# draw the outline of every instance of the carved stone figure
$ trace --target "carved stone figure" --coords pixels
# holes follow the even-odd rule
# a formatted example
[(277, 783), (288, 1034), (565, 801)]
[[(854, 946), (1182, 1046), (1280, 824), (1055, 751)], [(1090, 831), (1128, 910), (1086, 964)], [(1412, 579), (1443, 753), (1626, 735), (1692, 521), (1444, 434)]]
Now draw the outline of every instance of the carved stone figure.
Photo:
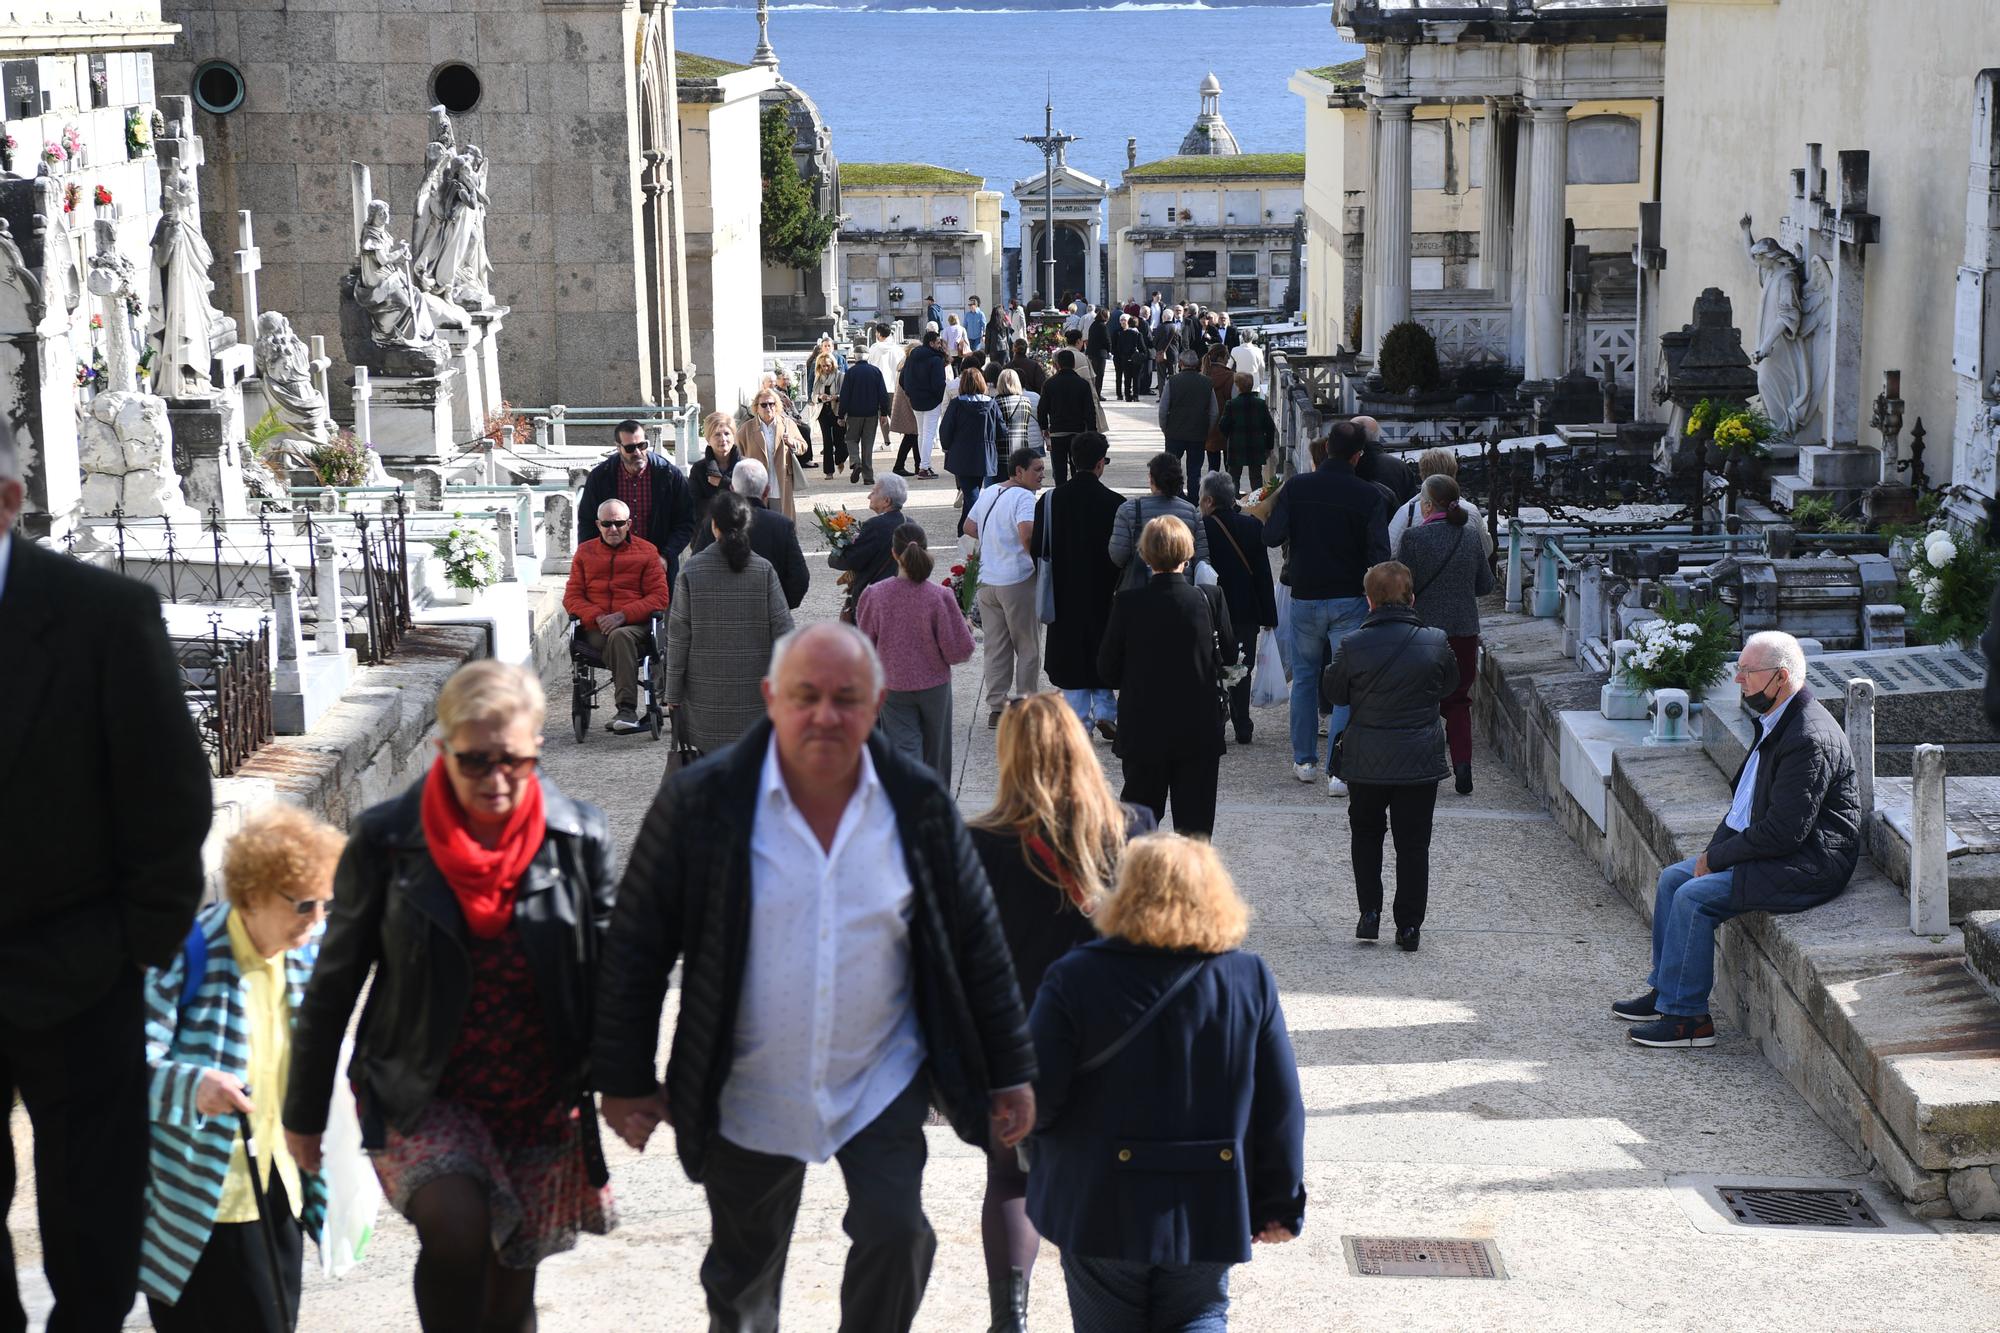
[(1790, 440), (1804, 432), (1820, 414), (1825, 380), (1825, 362), (1821, 339), (1830, 318), (1831, 277), (1822, 260), (1805, 265), (1775, 237), (1755, 238), (1749, 214), (1739, 220), (1747, 256), (1758, 266), (1761, 292), (1757, 341), (1750, 357), (1757, 372), (1759, 398), (1777, 439)]
[(343, 308), (343, 335), (350, 361), (381, 373), (435, 375), (449, 360), (449, 351), (437, 337), (432, 301), (420, 288), (414, 274), (410, 246), (391, 237), (388, 227), (389, 211), (385, 201), (369, 201), (357, 263), (342, 284), (353, 310)]
[(255, 363), (267, 399), (283, 421), (288, 434), (322, 444), (329, 438), (330, 423), (326, 400), (312, 381), (310, 355), (307, 346), (294, 332), (287, 317), (276, 311), (264, 311), (259, 317), (255, 347)]
[(449, 209), (433, 285), (454, 303), (467, 308), (483, 308), (492, 304), (491, 287), (492, 268), (485, 241), (485, 226), (489, 200), (486, 194), (487, 163), (480, 149), (474, 144), (452, 160), (446, 192)]
[[(443, 243), (449, 214), (449, 180), (455, 159), (449, 141), (435, 138), (428, 144), (426, 169), (417, 194), (411, 245), (414, 270), (422, 284), (432, 285)], [(450, 134), (448, 122), (444, 132)]]
[(169, 399), (207, 398), (214, 392), (209, 370), (212, 354), (212, 325), (221, 317), (208, 298), (213, 285), (207, 276), (214, 257), (200, 230), (193, 169), (183, 166), (162, 182), (162, 217), (153, 238), (153, 257), (159, 273), (161, 300), (151, 330), (155, 354), (154, 383), (156, 392)]
[(29, 332), (37, 327), (46, 313), (46, 302), (43, 285), (29, 265), (12, 235), (11, 228), (4, 218), (0, 218), (0, 292), (0, 332)]
[(143, 302), (143, 290), (136, 265), (117, 249), (113, 224), (104, 220), (96, 224), (96, 248), (90, 260), (86, 287), (103, 302), (107, 391), (129, 391), (137, 388), (137, 355), (133, 325), (135, 308)]

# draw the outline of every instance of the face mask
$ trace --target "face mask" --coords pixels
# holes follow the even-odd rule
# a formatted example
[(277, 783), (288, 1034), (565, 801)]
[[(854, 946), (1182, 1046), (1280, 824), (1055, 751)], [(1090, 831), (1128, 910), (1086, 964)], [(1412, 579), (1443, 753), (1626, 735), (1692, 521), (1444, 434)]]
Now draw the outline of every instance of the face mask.
[(1742, 695), (1742, 701), (1760, 715), (1767, 714), (1778, 702), (1778, 698), (1769, 691), (1776, 682), (1775, 678), (1759, 691)]

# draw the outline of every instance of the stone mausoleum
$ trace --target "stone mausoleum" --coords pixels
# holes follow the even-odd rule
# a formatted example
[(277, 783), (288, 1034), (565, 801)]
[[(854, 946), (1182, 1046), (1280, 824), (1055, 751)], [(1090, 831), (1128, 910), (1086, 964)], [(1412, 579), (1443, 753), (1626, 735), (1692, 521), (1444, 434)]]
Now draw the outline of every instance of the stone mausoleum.
[(845, 274), (842, 295), (850, 321), (901, 319), (912, 335), (920, 329), (927, 294), (947, 313), (963, 313), (972, 296), (991, 314), (999, 289), (1001, 198), (979, 175), (924, 163), (845, 163), (840, 165), (840, 192), (844, 209), (840, 237)]

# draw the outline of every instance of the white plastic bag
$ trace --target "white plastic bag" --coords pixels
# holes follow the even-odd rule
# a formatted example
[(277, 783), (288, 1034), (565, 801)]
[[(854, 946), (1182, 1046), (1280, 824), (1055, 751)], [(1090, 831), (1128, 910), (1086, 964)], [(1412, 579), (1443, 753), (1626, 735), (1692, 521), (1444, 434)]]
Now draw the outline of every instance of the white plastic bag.
[(373, 1232), (383, 1194), (374, 1168), (362, 1146), (356, 1106), (347, 1075), (354, 1042), (351, 1033), (343, 1042), (327, 1125), (321, 1141), (322, 1173), (327, 1193), (325, 1232), (318, 1247), (323, 1275), (340, 1278), (363, 1258)]
[(1195, 586), (1217, 586), (1219, 582), (1219, 576), (1213, 566), (1208, 561), (1195, 561), (1193, 567), (1192, 580)]
[(1290, 659), (1290, 645), (1291, 637), (1290, 626), (1292, 597), (1289, 586), (1282, 582), (1275, 582), (1275, 594), (1277, 625), (1271, 636), (1276, 639), (1276, 649), (1284, 676), (1289, 679), (1291, 670)]
[(1266, 629), (1259, 637), (1254, 670), (1251, 679), (1250, 701), (1253, 706), (1268, 707), (1288, 701), (1290, 690), (1274, 633)]

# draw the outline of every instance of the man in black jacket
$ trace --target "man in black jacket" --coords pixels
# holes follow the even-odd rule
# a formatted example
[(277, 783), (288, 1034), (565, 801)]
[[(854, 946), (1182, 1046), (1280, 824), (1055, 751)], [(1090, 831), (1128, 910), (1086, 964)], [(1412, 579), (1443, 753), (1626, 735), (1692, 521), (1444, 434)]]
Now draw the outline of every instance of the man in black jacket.
[(890, 412), (893, 399), (880, 370), (868, 360), (858, 360), (847, 369), (843, 378), (837, 409), (844, 436), (851, 444), (850, 484), (874, 483), (873, 458), (878, 422)]
[[(1318, 729), (1319, 676), (1344, 636), (1360, 625), (1369, 611), (1362, 582), (1368, 568), (1388, 560), (1387, 504), (1383, 491), (1357, 476), (1354, 469), (1363, 449), (1363, 433), (1351, 422), (1340, 422), (1328, 434), (1324, 458), (1314, 472), (1291, 477), (1278, 492), (1264, 530), (1265, 544), (1276, 547), (1290, 540), (1292, 694), (1289, 719), (1295, 778), (1309, 784), (1321, 777)], [(1348, 708), (1336, 705), (1328, 718), (1329, 750), (1347, 723)], [(1327, 795), (1343, 797), (1347, 790), (1339, 777), (1326, 775)]]
[(1037, 420), (1048, 440), (1056, 486), (1063, 484), (1070, 475), (1071, 445), (1078, 434), (1096, 430), (1097, 399), (1090, 382), (1078, 372), (1076, 364), (1078, 353), (1068, 346), (1055, 353), (1056, 373), (1049, 378), (1041, 392), (1036, 413)]
[(1093, 374), (1093, 382), (1101, 388), (1107, 362), (1112, 352), (1112, 330), (1107, 311), (1104, 307), (1096, 307), (1087, 333), (1085, 349)]
[(584, 484), (577, 521), (577, 543), (597, 537), (597, 508), (607, 499), (623, 500), (631, 514), (634, 533), (649, 541), (660, 550), (670, 588), (676, 580), (680, 556), (694, 535), (695, 519), (693, 498), (685, 475), (666, 455), (650, 450), (642, 424), (628, 418), (613, 429), (618, 451), (591, 470)]
[(1116, 389), (1119, 401), (1136, 401), (1139, 394), (1143, 368), (1146, 360), (1147, 344), (1144, 333), (1134, 326), (1131, 315), (1120, 314), (1119, 326), (1113, 339), (1113, 348)]
[(1028, 342), (1024, 339), (1016, 339), (1012, 346), (1010, 358), (1005, 368), (1014, 370), (1019, 378), (1024, 391), (1040, 394), (1049, 374), (1041, 362), (1030, 356)]
[[(185, 941), (203, 889), (202, 845), (211, 823), (211, 775), (152, 589), (33, 544), (10, 530), (26, 502), (21, 462), (10, 433), (0, 424), (0, 841), (8, 859), (0, 880), (0, 1107), (10, 1107), (18, 1092), (32, 1122), (44, 1272), (55, 1299), (50, 1328), (114, 1329), (132, 1306), (138, 1277), (148, 1145), (147, 1070), (144, 1051), (143, 968), (170, 964)], [(0, 1327), (23, 1328), (11, 1248), (0, 1236)], [(0, 1152), (0, 1216), (13, 1199), (15, 1151)]]
[(896, 568), (892, 551), (894, 532), (905, 521), (903, 509), (909, 491), (905, 479), (891, 474), (875, 482), (866, 500), (873, 516), (862, 523), (853, 540), (843, 549), (830, 551), (827, 558), (830, 567), (851, 574), (844, 599), (845, 619), (851, 620), (851, 610), (867, 587), (893, 573)]
[[(1012, 965), (984, 871), (951, 796), (929, 770), (898, 756), (872, 732), (884, 694), (881, 666), (869, 641), (850, 626), (821, 622), (779, 640), (763, 685), (769, 720), (663, 784), (643, 824), (622, 882), (602, 967), (592, 1064), (606, 1122), (637, 1150), (664, 1118), (672, 1123), (684, 1169), (707, 1189), (713, 1236), (701, 1273), (713, 1328), (776, 1328), (783, 1268), (807, 1162), (839, 1159), (850, 1199), (843, 1226), (852, 1241), (841, 1291), (843, 1329), (907, 1330), (923, 1293), (937, 1242), (920, 1208), (926, 1102), (936, 1101), (966, 1143), (1014, 1145), (1032, 1127), (1035, 1063)], [(681, 999), (664, 1088), (654, 1074), (661, 1011), (675, 962), (681, 962)]]
[(1160, 321), (1151, 334), (1152, 355), (1150, 361), (1152, 381), (1163, 387), (1176, 371), (1184, 344), (1177, 310), (1163, 311)]
[(1797, 639), (1781, 631), (1763, 631), (1746, 639), (1734, 674), (1744, 703), (1759, 714), (1757, 736), (1735, 778), (1733, 802), (1702, 854), (1664, 868), (1658, 881), (1653, 921), (1653, 965), (1647, 994), (1611, 1006), (1616, 1017), (1634, 1025), (1628, 1039), (1648, 1047), (1704, 1048), (1716, 1044), (1708, 1003), (1713, 980), (1715, 932), (1723, 922), (1753, 910), (1785, 915), (1807, 910), (1843, 894), (1858, 864), (1861, 815), (1853, 757), (1844, 730), (1804, 686), (1807, 661)]
[[(768, 507), (762, 497), (768, 481), (768, 473), (763, 463), (754, 459), (742, 459), (729, 475), (729, 489), (744, 497), (751, 510), (750, 544), (753, 553), (766, 559), (775, 569), (788, 606), (795, 610), (801, 603), (809, 588), (810, 575), (797, 534), (796, 523)], [(714, 540), (713, 526), (705, 521), (695, 535), (689, 554), (699, 552)]]

